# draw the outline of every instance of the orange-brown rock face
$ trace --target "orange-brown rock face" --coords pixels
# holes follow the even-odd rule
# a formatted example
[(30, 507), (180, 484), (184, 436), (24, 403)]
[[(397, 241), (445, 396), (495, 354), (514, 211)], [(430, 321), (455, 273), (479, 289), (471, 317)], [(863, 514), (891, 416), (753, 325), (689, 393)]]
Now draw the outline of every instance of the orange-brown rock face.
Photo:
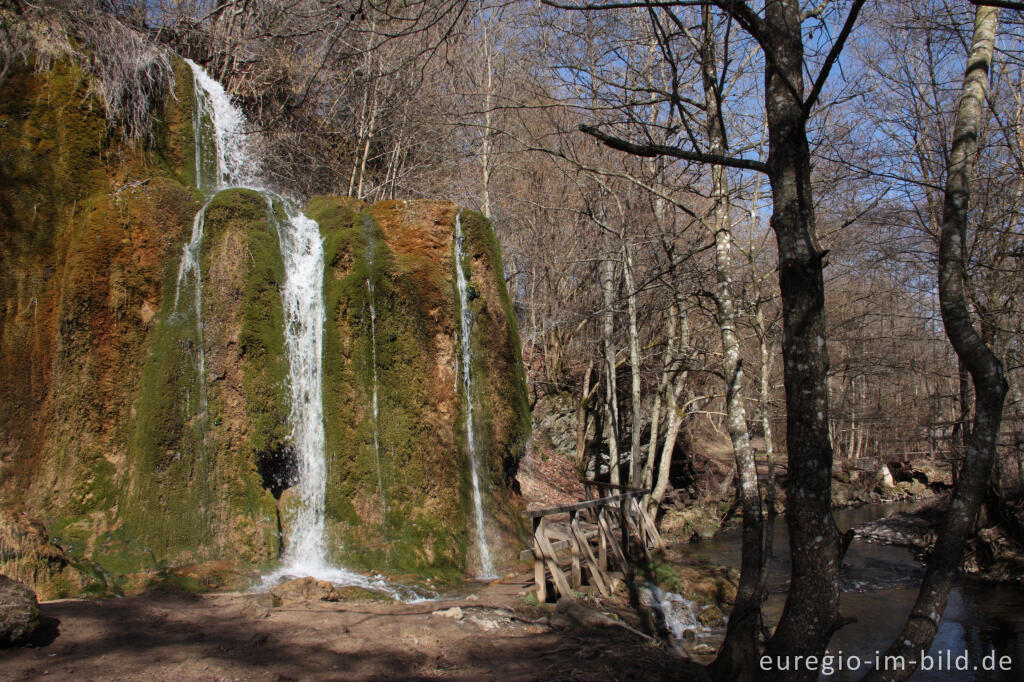
[[(13, 67), (0, 88), (0, 507), (39, 519), (66, 556), (36, 576), (49, 596), (147, 584), (143, 573), (229, 558), (254, 566), (274, 560), (288, 539), (282, 513), (293, 500), (294, 467), (281, 289), (285, 277), (278, 241), (280, 210), (251, 190), (223, 190), (208, 203), (199, 258), (202, 283), (198, 318), (189, 285), (178, 281), (178, 265), (203, 198), (194, 183), (191, 73), (176, 64), (176, 96), (155, 112), (155, 138), (146, 145), (125, 142), (107, 126), (86, 75), (70, 63), (57, 63), (47, 72)], [(529, 415), (516, 329), (493, 231), (482, 215), (462, 212), (467, 247), (463, 267), (471, 287), (473, 395), (467, 397), (459, 377), (458, 300), (453, 253), (455, 206), (447, 202), (386, 202), (368, 206), (351, 199), (319, 197), (305, 211), (319, 222), (325, 250), (324, 415), (326, 442), (326, 525), (331, 559), (341, 565), (395, 572), (461, 575), (475, 563), (466, 430), (467, 398), (473, 402), (490, 542), (499, 556), (512, 556), (517, 502), (508, 488), (529, 434)]]

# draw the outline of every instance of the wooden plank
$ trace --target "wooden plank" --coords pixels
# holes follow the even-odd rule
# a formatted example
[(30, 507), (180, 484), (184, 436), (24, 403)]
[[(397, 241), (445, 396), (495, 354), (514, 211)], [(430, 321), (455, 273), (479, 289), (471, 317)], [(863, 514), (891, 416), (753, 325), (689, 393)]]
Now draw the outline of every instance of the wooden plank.
[(543, 517), (538, 517), (533, 520), (534, 538), (532, 552), (534, 560), (535, 587), (536, 587), (538, 603), (542, 604), (546, 602), (547, 595), (544, 563), (539, 544), (536, 538), (541, 530), (541, 524), (543, 521)]
[(611, 483), (588, 480), (581, 480), (585, 487), (593, 486), (595, 488), (611, 490), (617, 490), (627, 492), (636, 493), (645, 495), (651, 493), (651, 489), (646, 489)]
[(571, 589), (565, 576), (558, 564), (556, 555), (554, 551), (546, 537), (544, 530), (544, 521), (542, 517), (535, 533), (535, 538), (544, 557), (545, 563), (551, 575), (555, 585), (556, 590), (563, 596), (571, 596)]
[(653, 547), (659, 549), (664, 549), (664, 544), (656, 525), (638, 501), (634, 499), (633, 503), (639, 515), (641, 523), (646, 527), (648, 539), (653, 542)]
[[(567, 540), (552, 541), (549, 537), (549, 541), (556, 554), (570, 548), (570, 540), (566, 539)], [(520, 552), (519, 557), (520, 561), (529, 561), (534, 557), (532, 549), (525, 549)], [(589, 530), (583, 531), (585, 537), (589, 540), (597, 537), (599, 532), (596, 527)], [(544, 517), (535, 517), (539, 519)]]
[(590, 571), (592, 583), (598, 588), (602, 595), (606, 597), (610, 596), (610, 592), (607, 587), (602, 571), (595, 558), (588, 540), (584, 535), (575, 519), (571, 524), (570, 531), (577, 537), (583, 551), (583, 555)]
[(576, 517), (577, 512), (570, 512), (570, 525), (569, 530), (571, 546), (571, 586), (576, 589), (582, 585), (582, 577), (580, 559), (580, 549), (579, 542), (576, 536), (572, 531), (573, 526), (577, 524)]
[(607, 539), (601, 527), (604, 511), (603, 507), (598, 510), (596, 523), (598, 524), (600, 570), (605, 573), (608, 569)]
[(617, 541), (607, 520), (603, 514), (599, 519), (599, 524), (603, 532), (603, 536), (606, 538), (607, 544), (611, 549), (619, 565), (620, 570), (627, 575), (631, 574), (631, 570), (622, 549)]
[(647, 542), (642, 531), (641, 527), (638, 523), (639, 519), (634, 520), (633, 515), (628, 511), (623, 513), (628, 527), (627, 538), (630, 533), (638, 539), (642, 550), (647, 560), (651, 558)]

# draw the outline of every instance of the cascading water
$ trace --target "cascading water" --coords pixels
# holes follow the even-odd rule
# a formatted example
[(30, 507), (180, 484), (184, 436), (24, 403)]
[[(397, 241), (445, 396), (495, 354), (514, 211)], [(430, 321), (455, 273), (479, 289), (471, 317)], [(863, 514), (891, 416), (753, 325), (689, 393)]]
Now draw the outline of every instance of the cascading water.
[(456, 276), (460, 305), (460, 337), (463, 386), (466, 403), (466, 439), (469, 452), (470, 468), (480, 569), (479, 578), (494, 577), (495, 569), (487, 539), (479, 473), (478, 455), (475, 441), (471, 367), (472, 354), (470, 341), (473, 322), (473, 314), (469, 304), (469, 289), (464, 270), (464, 236), (461, 223), (461, 212), (457, 212), (455, 220), (454, 255)]
[(323, 270), (323, 253), (318, 223), (298, 212), (285, 201), (285, 209), (288, 217), (287, 228), (279, 231), (280, 246), (286, 274), (282, 295), (285, 315), (285, 342), (290, 369), (292, 445), (298, 456), (298, 475), (296, 483), (300, 502), (290, 518), (287, 557), (293, 566), (302, 566), (313, 572), (328, 565), (324, 540), (324, 511), (326, 472), (324, 439), (322, 388), (322, 343), (325, 314), (322, 292)]
[(382, 507), (382, 512), (386, 514), (387, 507), (385, 494), (383, 489), (381, 460), (380, 456), (379, 433), (378, 381), (377, 370), (376, 335), (375, 331), (376, 321), (376, 315), (374, 290), (374, 285), (371, 279), (367, 278), (368, 301), (371, 324), (371, 355), (373, 382), (372, 397), (373, 431), (374, 446), (378, 481), (378, 490)]
[(181, 292), (183, 287), (191, 286), (193, 290), (192, 303), (192, 314), (195, 325), (196, 341), (196, 371), (199, 381), (199, 396), (197, 414), (205, 414), (207, 410), (207, 386), (205, 374), (205, 347), (202, 317), (202, 280), (199, 262), (199, 251), (201, 246), (205, 223), (205, 213), (209, 202), (207, 201), (197, 213), (195, 217), (190, 241), (184, 246), (176, 282), (175, 296), (172, 311), (172, 319), (179, 320), (181, 316), (178, 309)]
[(388, 586), (381, 578), (372, 579), (329, 565), (325, 543), (325, 509), (326, 463), (324, 444), (322, 385), (323, 328), (325, 317), (322, 288), (324, 263), (318, 224), (297, 210), (292, 202), (260, 185), (258, 159), (251, 153), (245, 116), (235, 107), (222, 86), (197, 65), (188, 60), (194, 76), (196, 99), (196, 183), (209, 197), (196, 219), (191, 239), (183, 251), (174, 308), (185, 282), (194, 287), (195, 318), (201, 340), (201, 275), (199, 263), (206, 209), (215, 192), (237, 186), (258, 191), (268, 202), (268, 211), (273, 215), (276, 203), (283, 207), (287, 219), (276, 224), (285, 272), (282, 298), (285, 315), (285, 343), (289, 366), (291, 442), (297, 457), (296, 504), (287, 518), (288, 541), (285, 553), (285, 566), (264, 578), (264, 586), (274, 585), (282, 576), (309, 575), (336, 583), (351, 584), (386, 592), (399, 599), (416, 599), (415, 594)]

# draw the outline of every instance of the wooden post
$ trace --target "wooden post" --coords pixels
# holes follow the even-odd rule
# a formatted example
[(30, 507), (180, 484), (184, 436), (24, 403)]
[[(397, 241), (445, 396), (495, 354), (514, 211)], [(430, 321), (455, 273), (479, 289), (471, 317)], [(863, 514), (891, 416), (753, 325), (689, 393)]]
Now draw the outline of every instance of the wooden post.
[[(576, 537), (582, 548), (587, 565), (590, 572), (592, 584), (596, 585), (603, 596), (610, 596), (601, 568), (598, 564), (594, 556), (588, 541), (585, 537), (580, 527), (577, 519), (573, 519), (570, 524), (570, 532)], [(599, 528), (597, 536), (601, 537), (601, 533)]]
[(569, 512), (569, 535), (571, 551), (571, 572), (570, 583), (573, 588), (579, 588), (582, 584), (582, 579), (580, 559), (580, 546), (576, 535), (573, 530), (577, 523), (577, 511), (574, 510)]
[(536, 591), (538, 602), (542, 604), (546, 602), (547, 596), (547, 591), (545, 571), (543, 556), (541, 552), (539, 540), (539, 535), (543, 531), (542, 526), (543, 517), (533, 517), (533, 529), (534, 533), (533, 542), (534, 567)]
[(598, 534), (599, 538), (599, 565), (602, 572), (606, 573), (608, 569), (608, 554), (607, 539), (605, 534), (602, 529), (604, 522), (604, 507), (600, 507), (597, 513), (597, 522), (599, 530)]

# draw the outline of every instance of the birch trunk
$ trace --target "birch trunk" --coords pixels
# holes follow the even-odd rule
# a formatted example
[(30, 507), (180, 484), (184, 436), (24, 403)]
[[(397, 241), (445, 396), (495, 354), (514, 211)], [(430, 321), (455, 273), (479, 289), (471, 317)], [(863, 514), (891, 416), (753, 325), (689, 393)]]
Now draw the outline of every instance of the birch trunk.
[(604, 310), (602, 326), (602, 335), (604, 354), (606, 395), (605, 396), (605, 436), (609, 454), (610, 481), (614, 484), (620, 484), (618, 440), (618, 418), (614, 332), (614, 261), (607, 259), (601, 263), (601, 286), (603, 294)]
[[(662, 400), (668, 391), (673, 389), (674, 385), (670, 383), (671, 373), (675, 365), (676, 345), (676, 331), (678, 323), (679, 309), (674, 303), (669, 310), (669, 315), (666, 324), (666, 349), (663, 364), (663, 368), (651, 415), (651, 426), (647, 460), (644, 467), (641, 485), (644, 489), (651, 489), (654, 479), (654, 469), (657, 456), (657, 449), (659, 438), (660, 420), (662, 409)], [(649, 500), (650, 494), (645, 501)]]
[(628, 319), (628, 339), (631, 369), (631, 399), (632, 413), (629, 474), (628, 485), (639, 486), (641, 474), (642, 398), (641, 396), (641, 368), (640, 345), (637, 316), (637, 296), (633, 276), (633, 267), (631, 249), (624, 237), (622, 246), (623, 258), (623, 270), (626, 288)]
[[(678, 398), (684, 388), (688, 375), (688, 363), (684, 363), (683, 369), (676, 374), (675, 380), (666, 397), (667, 401), (666, 410), (668, 417), (665, 439), (661, 450), (656, 483), (648, 501), (648, 511), (650, 515), (655, 516), (659, 507), (664, 499), (668, 489), (672, 457), (679, 432), (683, 422), (683, 415), (678, 407)], [(677, 306), (679, 312), (679, 347), (688, 353), (689, 339), (689, 323), (686, 314)]]
[[(761, 596), (758, 591), (762, 569), (763, 521), (755, 458), (750, 443), (743, 394), (744, 382), (733, 293), (732, 238), (728, 182), (725, 167), (717, 165), (711, 168), (716, 284), (714, 296), (723, 351), (722, 368), (726, 383), (726, 421), (738, 472), (738, 495), (742, 511), (742, 537), (741, 570), (735, 603), (729, 619), (725, 638), (711, 673), (721, 679), (754, 679), (757, 669), (758, 637), (761, 620)], [(706, 5), (703, 9), (703, 36), (701, 46), (701, 62), (705, 102), (706, 130), (711, 154), (723, 155), (727, 152), (717, 80), (717, 68), (712, 9)]]

